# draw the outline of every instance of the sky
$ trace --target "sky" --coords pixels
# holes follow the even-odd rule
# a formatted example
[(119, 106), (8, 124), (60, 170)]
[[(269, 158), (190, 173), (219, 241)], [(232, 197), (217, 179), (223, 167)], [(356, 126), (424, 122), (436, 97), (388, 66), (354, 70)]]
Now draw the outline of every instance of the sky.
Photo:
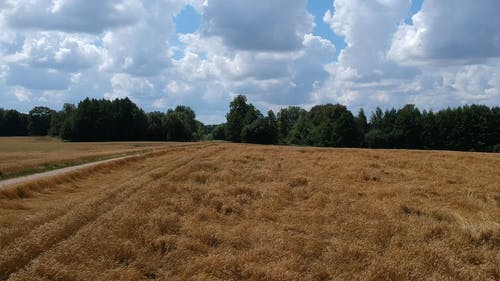
[(189, 106), (196, 111), (198, 119), (207, 124), (224, 123), (229, 103), (236, 95), (243, 94), (263, 112), (290, 106), (309, 108), (317, 104), (338, 103), (345, 105), (356, 114), (361, 107), (370, 112), (378, 106), (384, 109), (414, 104), (422, 109), (435, 110), (475, 103), (496, 106), (500, 105), (500, 8), (496, 0), (221, 0), (0, 0), (0, 107), (27, 112), (35, 106), (46, 106), (60, 110), (64, 103), (77, 103), (86, 97), (111, 99), (128, 97), (146, 111), (165, 111), (180, 104)]

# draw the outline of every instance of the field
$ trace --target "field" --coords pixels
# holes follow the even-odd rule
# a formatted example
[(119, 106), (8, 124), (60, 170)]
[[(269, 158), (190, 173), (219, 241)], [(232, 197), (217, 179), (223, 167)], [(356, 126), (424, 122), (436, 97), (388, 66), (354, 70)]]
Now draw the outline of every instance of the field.
[(147, 150), (156, 149), (165, 145), (164, 143), (146, 142), (141, 142), (77, 143), (72, 143), (62, 142), (58, 139), (46, 137), (2, 137), (0, 140), (0, 179), (35, 173), (82, 163), (108, 158), (119, 155), (131, 154)]
[(494, 154), (381, 150), (335, 149), (241, 145), (216, 143), (180, 144), (139, 158), (119, 162), (65, 176), (0, 191), (0, 280), (317, 280), (500, 280), (500, 156)]

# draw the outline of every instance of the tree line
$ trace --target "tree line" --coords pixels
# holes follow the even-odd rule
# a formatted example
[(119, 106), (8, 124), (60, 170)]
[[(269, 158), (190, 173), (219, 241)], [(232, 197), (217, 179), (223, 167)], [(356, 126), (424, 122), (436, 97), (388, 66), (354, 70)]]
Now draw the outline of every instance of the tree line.
[(378, 148), (423, 149), (500, 152), (500, 107), (490, 107), (483, 105), (470, 105), (437, 111), (421, 111), (413, 105), (409, 104), (398, 110), (394, 109), (383, 111), (378, 107), (368, 119), (362, 108), (355, 117), (345, 106), (338, 104), (315, 105), (308, 111), (299, 107), (290, 107), (282, 109), (275, 115), (271, 110), (265, 118), (252, 104), (248, 104), (245, 96), (238, 96), (231, 103), (226, 123), (215, 128), (212, 133), (215, 139), (223, 139), (235, 142), (246, 142), (267, 143), (289, 145), (302, 145), (326, 147), (357, 147)]
[(195, 112), (191, 108), (184, 106), (178, 106), (174, 109), (169, 109), (166, 113), (158, 112), (146, 113), (128, 98), (111, 100), (102, 99), (92, 99), (86, 98), (76, 105), (70, 104), (64, 104), (62, 110), (56, 111), (46, 107), (34, 107), (28, 114), (20, 113), (14, 110), (6, 110), (0, 109), (0, 136), (24, 136), (28, 135), (43, 136), (51, 135), (69, 141), (139, 141), (143, 140), (160, 141), (195, 141), (201, 139), (203, 124), (196, 120)]
[(51, 135), (70, 141), (136, 141), (140, 140), (163, 141), (195, 141), (204, 139), (248, 143), (294, 145), (329, 147), (349, 147), (423, 149), (500, 152), (500, 107), (490, 107), (483, 105), (470, 105), (436, 111), (421, 111), (413, 105), (407, 105), (400, 109), (391, 109), (383, 111), (378, 107), (368, 118), (362, 108), (355, 117), (345, 106), (338, 104), (317, 105), (308, 110), (294, 106), (281, 109), (276, 115), (272, 110), (263, 115), (255, 106), (248, 102), (245, 96), (239, 95), (231, 101), (225, 123), (217, 125), (205, 125), (196, 120), (196, 114), (190, 107), (180, 105), (165, 112), (154, 112), (146, 113), (128, 98), (111, 100), (86, 98), (76, 105), (66, 103), (59, 112), (46, 107), (35, 107), (27, 114), (12, 110), (0, 110), (0, 136), (31, 135)]

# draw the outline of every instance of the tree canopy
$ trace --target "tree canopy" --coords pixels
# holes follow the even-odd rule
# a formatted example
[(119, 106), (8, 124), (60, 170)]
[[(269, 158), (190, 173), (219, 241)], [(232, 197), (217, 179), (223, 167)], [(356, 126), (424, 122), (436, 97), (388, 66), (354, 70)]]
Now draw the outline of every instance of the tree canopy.
[(0, 136), (26, 136), (28, 133), (28, 114), (21, 113), (15, 110), (5, 110), (0, 107)]
[(30, 135), (45, 136), (49, 134), (50, 127), (51, 123), (51, 117), (53, 112), (54, 111), (47, 107), (38, 106), (33, 108), (29, 113), (28, 118), (28, 131)]
[[(316, 105), (308, 111), (298, 107), (283, 108), (277, 113), (276, 126), (266, 126), (265, 119), (253, 105), (247, 103), (247, 99), (243, 96), (238, 96), (230, 103), (230, 112), (227, 116), (226, 139), (234, 142), (271, 143), (336, 147), (400, 148), (407, 149), (436, 149), (478, 151), (493, 151), (500, 150), (500, 108), (481, 105), (474, 105), (445, 109), (435, 113), (431, 111), (420, 111), (415, 105), (409, 104), (398, 110), (393, 108), (383, 111), (378, 108), (373, 112), (369, 121), (362, 108), (356, 117), (343, 105), (336, 104)], [(253, 112), (253, 121), (243, 121), (249, 112)], [(277, 131), (265, 138), (263, 131), (273, 129)]]
[(368, 119), (362, 108), (355, 117), (345, 106), (338, 104), (317, 105), (308, 110), (293, 106), (282, 109), (275, 114), (272, 110), (264, 115), (242, 95), (238, 95), (229, 103), (229, 111), (226, 116), (226, 123), (206, 126), (197, 120), (195, 112), (189, 107), (180, 105), (165, 112), (154, 112), (146, 113), (128, 98), (111, 100), (86, 98), (76, 105), (66, 103), (59, 112), (43, 106), (35, 107), (27, 114), (12, 110), (0, 109), (0, 136), (45, 135), (49, 134), (70, 141), (122, 141), (143, 140), (166, 141), (194, 141), (204, 139), (211, 139), (238, 142), (265, 144), (304, 145), (330, 147), (356, 147), (379, 148), (424, 149), (500, 152), (500, 107), (490, 107), (483, 105), (469, 105), (437, 111), (421, 111), (415, 105), (409, 104), (399, 109), (375, 109)]

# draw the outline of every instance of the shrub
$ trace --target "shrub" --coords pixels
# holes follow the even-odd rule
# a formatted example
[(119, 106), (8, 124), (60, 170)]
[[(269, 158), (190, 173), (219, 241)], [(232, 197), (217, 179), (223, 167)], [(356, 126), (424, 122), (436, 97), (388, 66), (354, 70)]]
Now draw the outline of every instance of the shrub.
[(496, 144), (498, 145), (493, 146), (493, 152), (496, 153), (500, 153), (500, 144)]

